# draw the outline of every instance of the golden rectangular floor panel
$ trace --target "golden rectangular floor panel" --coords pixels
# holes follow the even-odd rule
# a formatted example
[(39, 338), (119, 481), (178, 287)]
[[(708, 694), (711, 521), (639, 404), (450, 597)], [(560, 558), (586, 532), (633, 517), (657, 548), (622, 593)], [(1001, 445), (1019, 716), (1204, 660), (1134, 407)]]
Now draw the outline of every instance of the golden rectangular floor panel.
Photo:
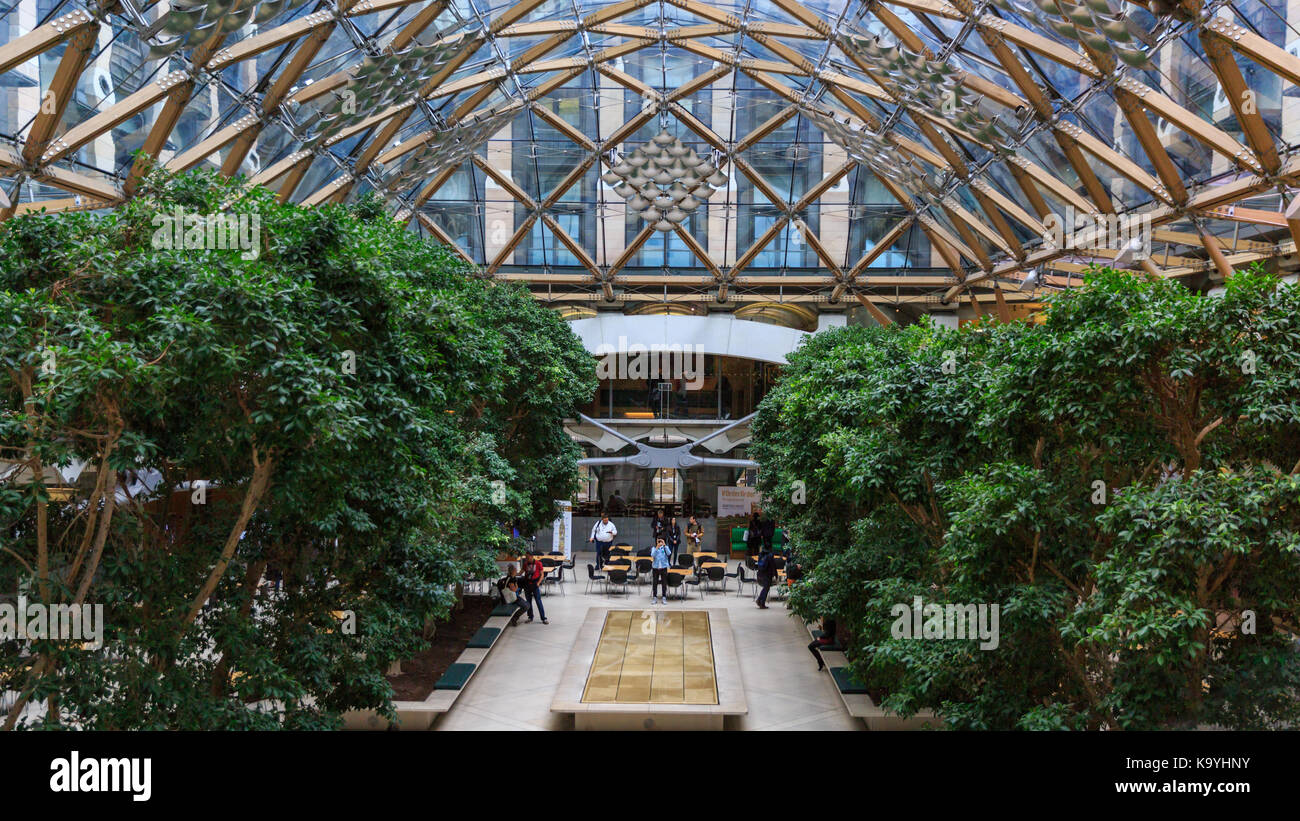
[(586, 682), (582, 698), (583, 703), (633, 703), (718, 704), (717, 686), (708, 613), (703, 611), (662, 612), (618, 610), (607, 613), (595, 655)]

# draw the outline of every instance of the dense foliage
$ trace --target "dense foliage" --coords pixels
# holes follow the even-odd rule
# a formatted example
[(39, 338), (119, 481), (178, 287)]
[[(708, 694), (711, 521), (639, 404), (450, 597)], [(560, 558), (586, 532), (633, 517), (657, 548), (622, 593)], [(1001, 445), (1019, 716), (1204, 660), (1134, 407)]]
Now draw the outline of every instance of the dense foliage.
[[(953, 728), (1155, 728), (1212, 724), (1248, 729), (1293, 724), (1299, 719), (1300, 506), (1300, 291), (1257, 271), (1237, 272), (1222, 299), (1197, 295), (1175, 282), (1098, 269), (1082, 288), (1052, 298), (1043, 325), (979, 323), (952, 332), (926, 322), (903, 328), (850, 327), (815, 335), (792, 357), (778, 387), (764, 400), (755, 424), (755, 452), (766, 497), (812, 570), (792, 599), (805, 618), (836, 614), (854, 635), (850, 656), (855, 675), (888, 694), (886, 705), (905, 713), (931, 707)], [(998, 604), (1000, 644), (984, 651), (974, 639), (916, 640), (895, 633), (894, 605), (912, 607), (917, 596), (927, 604)]]
[[(245, 189), (203, 173), (174, 178), (155, 173), (133, 199), (109, 213), (26, 217), (7, 221), (0, 230), (0, 456), (11, 467), (0, 489), (0, 592), (42, 602), (91, 602), (105, 606), (104, 648), (97, 652), (54, 641), (0, 643), (0, 680), (23, 696), (0, 724), (12, 726), (27, 701), (49, 705), (38, 725), (113, 728), (334, 728), (345, 709), (376, 708), (392, 715), (386, 668), (419, 650), (428, 624), (447, 615), (457, 582), (488, 569), (509, 521), (539, 526), (575, 488), (579, 451), (561, 424), (596, 388), (592, 362), (568, 327), (521, 288), (486, 281), (442, 247), (422, 241), (389, 218), (376, 200), (310, 209), (281, 204), (266, 189)], [(188, 212), (258, 218), (258, 252), (158, 248), (159, 215)], [(51, 499), (44, 476), (48, 468), (87, 463), (72, 500)], [(258, 582), (282, 574), (283, 593), (268, 593)]]

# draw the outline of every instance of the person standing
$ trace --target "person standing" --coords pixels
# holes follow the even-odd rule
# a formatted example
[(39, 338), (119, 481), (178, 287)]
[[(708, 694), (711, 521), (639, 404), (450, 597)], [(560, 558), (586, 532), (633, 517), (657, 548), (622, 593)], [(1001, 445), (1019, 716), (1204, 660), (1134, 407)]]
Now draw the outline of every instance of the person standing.
[(776, 526), (775, 520), (767, 516), (763, 516), (760, 520), (760, 529), (764, 550), (772, 552), (774, 547), (774, 541)]
[(597, 569), (602, 568), (608, 559), (613, 541), (618, 532), (617, 527), (610, 521), (608, 513), (602, 513), (601, 519), (593, 526), (588, 543), (594, 543), (596, 551)]
[(651, 522), (652, 539), (667, 539), (666, 535), (667, 521), (665, 517), (663, 509), (657, 510)]
[(672, 517), (669, 521), (665, 531), (665, 542), (671, 553), (673, 563), (676, 563), (681, 539), (681, 531), (680, 527), (677, 523), (676, 517)]
[(612, 515), (624, 515), (627, 509), (627, 505), (621, 496), (621, 491), (616, 489), (614, 493), (610, 498), (606, 510)]
[(757, 583), (762, 588), (757, 598), (757, 606), (761, 609), (768, 609), (766, 603), (770, 588), (773, 583), (776, 574), (774, 569), (773, 556), (770, 549), (764, 549), (756, 562), (757, 574)]
[(685, 533), (686, 537), (688, 550), (693, 553), (700, 552), (702, 543), (703, 529), (695, 515), (690, 515)]
[(652, 605), (656, 603), (656, 591), (660, 591), (658, 602), (666, 605), (667, 575), (670, 564), (670, 551), (663, 539), (658, 539), (651, 553), (652, 567)]
[(763, 535), (761, 509), (754, 508), (748, 523), (746, 537), (747, 547), (749, 555), (754, 556), (761, 552), (763, 541)]
[(540, 583), (544, 570), (543, 566), (530, 552), (524, 556), (522, 564), (522, 583), (527, 603), (528, 619), (530, 623), (534, 620), (533, 611), (534, 600), (543, 624), (550, 624), (546, 617), (540, 590)]

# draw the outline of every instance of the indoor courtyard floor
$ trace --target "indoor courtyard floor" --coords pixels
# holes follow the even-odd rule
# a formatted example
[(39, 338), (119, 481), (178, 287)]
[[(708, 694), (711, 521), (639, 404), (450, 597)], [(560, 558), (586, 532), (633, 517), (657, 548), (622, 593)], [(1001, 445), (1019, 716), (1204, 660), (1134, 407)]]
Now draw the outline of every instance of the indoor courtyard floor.
[[(586, 565), (595, 561), (591, 553), (576, 552), (577, 582), (566, 572), (563, 595), (551, 585), (543, 594), (549, 624), (521, 619), (517, 627), (507, 628), (453, 706), (433, 724), (433, 730), (573, 730), (573, 715), (551, 712), (552, 701), (569, 659), (570, 651), (590, 608), (672, 611), (726, 608), (739, 660), (748, 714), (726, 718), (725, 730), (864, 730), (863, 722), (848, 715), (828, 672), (818, 672), (815, 660), (807, 648), (811, 636), (801, 620), (788, 609), (774, 586), (765, 611), (756, 606), (751, 584), (738, 596), (734, 578), (728, 580), (726, 593), (691, 587), (686, 601), (670, 597), (668, 605), (650, 605), (650, 581), (606, 594), (599, 581), (587, 590)], [(728, 570), (734, 570), (737, 561), (731, 560)]]

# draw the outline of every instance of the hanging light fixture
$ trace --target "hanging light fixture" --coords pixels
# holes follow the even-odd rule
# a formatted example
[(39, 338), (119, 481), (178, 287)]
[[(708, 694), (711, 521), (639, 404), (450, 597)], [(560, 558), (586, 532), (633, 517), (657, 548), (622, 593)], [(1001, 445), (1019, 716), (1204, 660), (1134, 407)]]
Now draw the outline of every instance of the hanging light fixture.
[(162, 18), (159, 34), (171, 36), (150, 46), (148, 59), (161, 59), (188, 45), (193, 46), (216, 34), (227, 34), (238, 30), (250, 22), (261, 24), (305, 4), (308, 0), (243, 0), (242, 4), (237, 0), (177, 0)]
[(464, 32), (453, 37), (443, 38), (428, 46), (414, 45), (398, 52), (389, 52), (376, 56), (367, 55), (352, 71), (343, 89), (335, 92), (328, 102), (301, 123), (301, 130), (308, 135), (303, 141), (304, 149), (313, 149), (330, 136), (352, 127), (392, 105), (416, 97), (427, 82), (479, 35), (475, 32)]
[(665, 129), (647, 143), (638, 147), (615, 162), (602, 177), (627, 204), (630, 209), (656, 230), (663, 232), (671, 231), (691, 216), (714, 192), (716, 188), (727, 185), (728, 175), (709, 159), (704, 158)]
[(522, 109), (522, 103), (517, 101), (500, 109), (462, 121), (432, 135), (422, 146), (407, 153), (394, 165), (386, 167), (376, 163), (379, 173), (379, 189), (392, 193), (408, 183), (435, 175), (445, 169), (459, 164), (467, 159), (494, 134), (501, 130)]
[(924, 111), (932, 116), (954, 123), (974, 139), (1002, 152), (1011, 152), (1011, 132), (997, 116), (987, 117), (979, 111), (983, 97), (967, 97), (961, 81), (963, 72), (949, 61), (930, 60), (923, 54), (907, 50), (900, 45), (886, 45), (878, 37), (849, 29), (841, 35), (840, 46), (863, 62), (873, 65), (878, 72), (901, 90), (902, 104)]
[(874, 132), (850, 118), (839, 118), (827, 111), (807, 106), (804, 113), (829, 139), (845, 151), (852, 160), (867, 168), (874, 174), (888, 180), (916, 197), (931, 198), (939, 196), (942, 192), (941, 178), (931, 172), (920, 162), (903, 154), (901, 150), (886, 134)]
[(1116, 12), (1107, 0), (1085, 0), (1078, 4), (1067, 2), (1056, 3), (1051, 0), (992, 0), (995, 6), (1029, 20), (1043, 19), (1050, 29), (1065, 39), (1081, 42), (1101, 54), (1112, 54), (1126, 65), (1139, 69), (1154, 69), (1146, 46), (1154, 44), (1154, 39), (1125, 16)]

